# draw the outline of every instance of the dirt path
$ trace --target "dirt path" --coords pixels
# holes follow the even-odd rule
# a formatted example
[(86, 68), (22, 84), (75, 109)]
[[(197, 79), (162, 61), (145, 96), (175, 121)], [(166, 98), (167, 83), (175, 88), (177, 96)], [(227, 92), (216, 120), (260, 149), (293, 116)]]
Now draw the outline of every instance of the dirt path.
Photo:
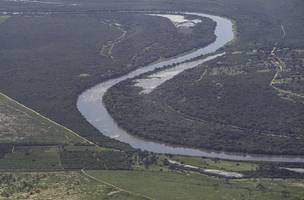
[(299, 94), (292, 92), (288, 90), (284, 90), (274, 85), (277, 83), (278, 83), (277, 78), (279, 75), (279, 74), (283, 72), (287, 69), (286, 64), (280, 57), (276, 55), (277, 48), (275, 46), (271, 52), (271, 63), (278, 68), (274, 76), (269, 85), (270, 86), (277, 91), (282, 94), (288, 95), (299, 98), (304, 98), (304, 95)]
[(285, 28), (283, 24), (281, 24), (282, 34), (283, 32), (282, 38), (285, 38), (287, 34)]
[[(304, 95), (299, 94), (292, 92), (288, 90), (284, 90), (274, 85), (277, 83), (278, 83), (277, 78), (278, 77), (280, 73), (284, 72), (284, 70), (287, 70), (287, 67), (285, 62), (278, 56), (277, 57), (276, 51), (279, 49), (275, 46), (274, 46), (270, 54), (271, 60), (270, 60), (273, 65), (277, 67), (278, 70), (276, 72), (274, 76), (269, 85), (279, 93), (294, 97), (299, 98), (304, 98)], [(282, 40), (286, 37), (287, 33), (285, 28), (283, 24), (281, 24), (282, 36)]]
[(121, 31), (122, 33), (119, 37), (112, 41), (108, 41), (105, 45), (103, 45), (100, 51), (100, 55), (108, 57), (112, 59), (112, 60), (114, 59), (112, 55), (112, 51), (115, 46), (119, 43), (124, 40), (127, 34), (127, 31), (125, 30), (117, 24), (111, 23), (104, 21), (103, 22), (103, 23), (108, 25), (112, 28), (113, 27)]
[[(115, 193), (121, 192), (125, 192), (135, 196), (139, 196), (145, 198), (143, 199), (155, 200), (153, 199), (152, 198), (145, 195), (144, 195), (137, 193), (129, 191), (117, 186), (103, 180), (97, 178), (89, 174), (83, 169), (81, 169), (81, 173), (85, 176), (100, 183), (101, 183), (114, 188), (118, 191), (116, 192)], [(113, 191), (112, 194), (114, 194), (114, 193)]]

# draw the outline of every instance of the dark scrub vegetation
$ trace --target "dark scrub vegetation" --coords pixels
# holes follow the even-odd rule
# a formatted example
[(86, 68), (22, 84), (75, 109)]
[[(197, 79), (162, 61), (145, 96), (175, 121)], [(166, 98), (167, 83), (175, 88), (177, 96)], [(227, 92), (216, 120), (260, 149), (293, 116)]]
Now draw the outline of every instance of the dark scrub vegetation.
[(11, 152), (11, 151), (13, 147), (13, 145), (11, 144), (0, 144), (0, 158), (4, 157), (5, 154)]
[[(304, 154), (303, 123), (304, 109), (303, 104), (299, 101), (283, 96), (269, 84), (277, 71), (275, 67), (268, 58), (269, 51), (260, 51), (237, 54), (231, 54), (180, 74), (164, 84), (149, 94), (140, 94), (141, 88), (134, 86), (132, 80), (123, 82), (113, 87), (106, 95), (105, 100), (109, 110), (119, 124), (133, 134), (147, 138), (175, 144), (198, 147), (196, 148), (257, 153)], [(200, 77), (205, 74), (203, 78)]]
[[(113, 1), (107, 0), (92, 0), (88, 1), (76, 0), (65, 0), (55, 2), (62, 2), (63, 6), (54, 6), (47, 4), (22, 4), (14, 2), (1, 1), (1, 10), (42, 11), (75, 12), (95, 12), (101, 10), (152, 10), (171, 10), (194, 11), (199, 11), (223, 15), (236, 20), (239, 33), (239, 40), (236, 47), (248, 48), (263, 47), (267, 47), (282, 39), (282, 34), (281, 25), (284, 26), (287, 33), (283, 45), (296, 48), (303, 47), (304, 43), (302, 38), (304, 31), (303, 22), (304, 18), (303, 13), (304, 2), (301, 0), (270, 0), (266, 1), (260, 0), (209, 0), (156, 0), (148, 1), (132, 0), (128, 1), (120, 0)], [(73, 4), (80, 4), (77, 6), (70, 6)]]
[[(186, 34), (176, 29), (170, 21), (164, 18), (147, 16), (140, 14), (118, 13), (106, 13), (93, 15), (67, 14), (24, 16), (13, 16), (0, 26), (0, 56), (1, 60), (0, 69), (0, 79), (1, 91), (28, 106), (93, 141), (101, 145), (119, 148), (129, 149), (128, 146), (104, 137), (88, 124), (79, 113), (76, 107), (76, 101), (79, 94), (89, 87), (111, 77), (120, 75), (138, 67), (149, 63), (165, 56), (172, 56), (197, 47), (206, 45), (215, 39), (213, 32), (215, 23), (208, 19), (192, 30), (192, 33)], [(123, 31), (127, 31), (124, 39), (114, 46), (109, 56), (101, 55), (101, 48), (107, 43), (115, 40), (122, 35)], [(121, 30), (114, 25), (120, 24)], [(201, 37), (202, 33), (206, 37)]]
[(276, 52), (278, 56), (281, 60), (282, 64), (282, 69), (279, 71), (278, 76), (274, 82), (274, 86), (275, 86), (283, 90), (292, 92), (293, 93), (300, 97), (303, 96), (304, 98), (304, 89), (303, 85), (304, 81), (304, 50), (302, 49), (292, 49), (286, 48)]
[[(75, 101), (78, 93), (100, 81), (135, 68), (142, 62), (151, 62), (142, 56), (137, 50), (145, 47), (146, 43), (141, 42), (134, 47), (137, 57), (135, 63), (130, 57), (131, 53), (120, 57), (114, 56), (115, 60), (101, 56), (105, 61), (99, 60), (101, 46), (109, 41), (113, 41), (122, 33), (118, 30), (105, 25), (100, 19), (114, 19), (114, 17), (97, 17), (91, 22), (86, 21), (89, 17), (82, 14), (83, 19), (71, 15), (74, 21), (65, 17), (66, 13), (61, 15), (56, 23), (64, 23), (60, 28), (56, 27), (46, 30), (43, 22), (38, 23), (44, 32), (42, 36), (49, 32), (56, 35), (57, 44), (48, 41), (46, 45), (41, 45), (38, 34), (22, 47), (22, 40), (16, 40), (18, 48), (5, 52), (5, 48), (0, 50), (1, 58), (0, 67), (5, 69), (1, 74), (0, 90), (5, 92), (55, 120), (81, 133), (94, 142), (127, 150), (128, 146), (97, 134), (98, 132), (89, 126), (80, 116), (75, 107)], [(303, 47), (303, 37), (302, 14), (303, 2), (299, 0), (270, 0), (266, 2), (261, 0), (217, 0), (213, 1), (205, 0), (169, 1), (157, 0), (147, 1), (129, 0), (108, 1), (92, 0), (85, 1), (79, 0), (53, 0), (57, 2), (63, 2), (63, 6), (35, 3), (24, 3), (0, 1), (0, 10), (43, 10), (72, 11), (79, 14), (81, 9), (87, 14), (93, 9), (101, 9), (105, 10), (114, 9), (148, 10), (152, 9), (202, 11), (213, 12), (235, 18), (238, 24), (239, 36), (234, 48), (248, 48), (267, 47), (271, 46), (281, 38), (280, 25), (284, 25), (288, 33), (284, 41), (279, 44), (291, 47)], [(139, 152), (137, 162), (141, 163), (151, 170), (117, 171), (90, 171), (94, 178), (107, 181), (128, 190), (150, 196), (157, 199), (175, 199), (179, 197), (186, 199), (219, 199), (225, 197), (239, 199), (284, 199), (288, 198), (301, 199), (303, 191), (303, 180), (284, 180), (256, 179), (230, 180), (217, 179), (182, 170), (177, 172), (168, 172), (164, 166), (155, 169), (153, 165), (158, 162), (158, 156), (144, 152)], [(77, 172), (39, 173), (3, 173), (0, 178), (1, 197), (7, 199), (23, 199), (36, 198), (65, 199), (69, 198), (82, 199), (145, 199), (132, 194), (104, 185)], [(0, 161), (2, 170), (62, 170), (64, 166), (68, 169), (130, 169), (130, 156), (122, 152), (97, 149), (93, 150), (96, 146), (75, 146), (71, 147), (63, 146), (21, 146), (4, 145), (0, 147), (6, 154)], [(254, 172), (253, 178), (261, 176), (272, 177), (294, 177), (299, 178), (303, 176), (268, 165), (259, 165), (259, 169)], [(266, 79), (275, 72), (274, 67), (267, 71), (263, 68), (259, 73), (265, 73), (264, 76), (255, 76), (255, 69), (259, 71), (259, 66), (253, 70), (240, 68), (253, 76), (246, 74), (248, 79), (261, 79), (263, 83), (250, 82), (262, 87)], [(155, 120), (163, 130), (167, 124), (160, 122), (167, 117), (173, 120), (176, 127), (173, 131), (183, 131), (187, 134), (187, 129), (179, 129), (181, 121), (176, 113), (173, 115), (169, 113)], [(129, 28), (126, 21), (124, 28), (130, 30), (140, 30), (132, 32), (138, 38), (141, 34), (141, 23), (136, 28), (131, 24)], [(166, 91), (166, 84), (152, 97), (148, 96), (145, 100), (160, 100), (161, 91)], [(299, 92), (298, 85), (289, 82), (283, 89)], [(25, 25), (20, 29), (18, 34), (28, 36), (28, 27), (27, 22), (22, 21)], [(171, 52), (166, 52), (164, 47), (157, 46), (162, 54), (169, 56), (175, 47), (167, 47)], [(173, 35), (158, 43), (166, 45), (180, 34)], [(125, 48), (129, 49), (130, 45), (121, 43), (113, 52), (118, 52)], [(69, 32), (68, 37), (57, 37), (55, 31)], [(181, 77), (187, 77), (191, 80), (196, 75), (191, 71)], [(154, 107), (150, 106), (151, 116), (159, 107), (159, 101)], [(196, 46), (186, 45), (176, 51), (182, 51)], [(159, 58), (151, 52), (145, 56), (152, 59)], [(56, 60), (51, 60), (56, 52), (60, 54)], [(284, 72), (281, 77), (288, 78), (291, 74)], [(18, 62), (19, 57), (26, 61), (28, 57), (30, 62)], [(219, 130), (224, 127), (215, 123), (215, 128)], [(7, 65), (11, 62), (19, 65), (18, 69), (13, 65)], [(294, 145), (294, 141), (287, 141), (287, 145)], [(33, 54), (26, 52), (30, 49), (35, 49)], [(78, 7), (71, 6), (71, 3), (79, 3)], [(32, 32), (39, 28), (30, 26)], [(9, 78), (5, 76), (10, 76), (13, 81), (6, 82)], [(110, 22), (119, 22), (123, 17)], [(139, 88), (129, 88), (137, 92)], [(180, 83), (184, 83), (185, 79), (181, 78)], [(95, 31), (101, 31), (96, 37)], [(236, 72), (232, 66), (232, 74)], [(228, 74), (224, 70), (223, 77)], [(134, 98), (127, 95), (128, 100)], [(287, 113), (295, 113), (293, 109)], [(7, 62), (6, 55), (11, 59)], [(30, 86), (26, 81), (33, 82)], [(17, 55), (16, 60), (11, 55)], [(173, 142), (171, 137), (167, 142)], [(87, 24), (94, 27), (87, 28)], [(19, 68), (24, 71), (18, 73)], [(134, 110), (141, 110), (140, 106)], [(168, 112), (165, 107), (162, 111)], [(199, 68), (195, 71), (201, 73)], [(289, 101), (294, 99), (287, 97)], [(257, 142), (264, 138), (258, 138)], [(109, 65), (98, 65), (104, 63)], [(226, 78), (222, 81), (228, 82)], [(132, 113), (128, 115), (133, 118)], [(52, 44), (53, 48), (47, 45)], [(35, 91), (29, 89), (33, 87)]]
[(131, 159), (126, 153), (119, 151), (99, 151), (101, 152), (88, 150), (82, 151), (84, 150), (78, 151), (80, 150), (68, 151), (65, 150), (60, 153), (60, 158), (64, 169), (104, 169), (108, 170), (109, 169), (122, 169), (126, 170), (131, 169)]
[[(264, 48), (271, 49), (277, 42), (281, 47), (296, 48), (300, 48), (304, 46), (303, 39), (304, 32), (303, 21), (303, 1), (299, 0), (270, 0), (266, 2), (261, 0), (233, 0), (229, 1), (223, 0), (208, 1), (210, 0), (164, 1), (155, 0), (151, 1), (140, 1), (136, 0), (126, 1), (104, 1), (94, 0), (86, 1), (73, 0), (69, 1), (61, 1), (64, 6), (58, 6), (46, 4), (22, 3), (1, 1), (0, 5), (2, 11), (54, 11), (61, 13), (60, 18), (64, 18), (65, 14), (97, 13), (101, 10), (176, 10), (199, 11), (213, 13), (226, 16), (235, 20), (237, 27), (237, 41), (230, 47), (237, 50), (249, 51), (249, 49)], [(119, 144), (112, 140), (99, 135), (97, 137), (97, 131), (90, 126), (80, 115), (75, 106), (77, 95), (87, 87), (118, 73), (122, 73), (126, 72), (119, 68), (109, 67), (109, 73), (105, 73), (99, 68), (93, 58), (88, 64), (79, 61), (95, 56), (81, 52), (76, 55), (81, 55), (82, 57), (68, 55), (63, 57), (72, 58), (62, 64), (57, 62), (47, 69), (54, 69), (54, 71), (42, 71), (50, 74), (47, 76), (41, 76), (42, 73), (32, 75), (30, 81), (33, 82), (30, 86), (24, 80), (30, 75), (22, 73), (22, 78), (16, 79), (6, 80), (13, 74), (6, 74), (10, 71), (18, 78), (18, 71), (11, 66), (7, 69), (7, 61), (1, 58), (1, 68), (5, 69), (7, 73), (1, 73), (1, 90), (16, 98), (26, 104), (45, 114), (49, 117), (84, 135), (91, 140), (98, 141), (99, 144), (111, 146)], [(101, 67), (110, 66), (110, 59), (103, 58), (102, 62), (107, 63)], [(91, 40), (96, 41), (96, 35), (90, 34), (91, 37), (86, 37), (87, 42)], [(90, 77), (82, 78), (76, 76), (87, 73), (90, 72)], [(64, 70), (69, 63), (73, 63), (73, 70), (68, 69)], [(116, 37), (121, 33), (116, 31), (111, 30), (112, 35)], [(56, 77), (49, 81), (41, 81), (51, 76)], [(228, 144), (230, 150), (234, 150), (235, 144)], [(286, 34), (282, 42), (283, 33), (282, 26), (285, 28)], [(184, 131), (178, 123), (176, 126), (178, 131)], [(7, 26), (13, 18), (6, 21), (2, 26)], [(30, 73), (36, 73), (36, 70), (41, 68), (41, 65), (34, 70), (30, 70)], [(266, 148), (269, 147), (268, 142), (260, 145)], [(124, 69), (129, 69), (133, 66), (124, 65)], [(293, 143), (287, 142), (285, 146), (293, 146)], [(113, 40), (113, 38), (104, 39), (104, 44), (108, 40)], [(72, 41), (80, 41), (76, 36)], [(53, 56), (43, 56), (49, 60)], [(32, 85), (40, 86), (40, 91)], [(71, 3), (80, 4), (77, 6), (71, 6)], [(279, 138), (272, 138), (272, 140), (283, 140)], [(71, 73), (72, 70), (74, 73), (68, 77), (66, 75)], [(255, 142), (265, 141), (260, 138)], [(40, 101), (33, 101), (33, 99), (38, 99), (39, 96)], [(100, 33), (98, 36), (109, 35)], [(75, 29), (78, 31), (84, 31), (84, 29)], [(222, 129), (221, 125), (216, 125), (220, 127), (215, 129)], [(78, 48), (70, 47), (73, 51)], [(91, 46), (97, 44), (92, 41)], [(34, 66), (31, 61), (28, 65)], [(29, 88), (35, 88), (35, 91), (30, 90)], [(175, 136), (166, 136), (174, 139)], [(73, 38), (71, 33), (68, 38)], [(102, 41), (101, 36), (97, 41)], [(44, 57), (40, 55), (34, 58)], [(202, 132), (200, 127), (197, 131)], [(217, 147), (210, 145), (213, 149)], [(66, 42), (64, 39), (59, 42)], [(103, 26), (100, 22), (98, 26)], [(69, 44), (64, 44), (65, 48)], [(1, 50), (2, 55), (5, 50)], [(172, 133), (177, 132), (172, 129)], [(73, 15), (72, 19), (77, 18)], [(209, 138), (211, 141), (216, 139)], [(166, 37), (164, 41), (169, 40)], [(61, 49), (55, 48), (56, 51)], [(28, 58), (27, 54), (24, 58)], [(75, 70), (79, 68), (82, 70)], [(22, 90), (19, 88), (26, 88)], [(34, 30), (33, 26), (30, 27)], [(193, 123), (189, 121), (187, 123)]]
[(118, 169), (131, 170), (131, 160), (130, 156), (126, 153), (122, 151), (117, 151), (109, 149), (101, 149), (94, 146), (47, 146), (43, 146), (33, 145), (25, 146), (19, 145), (14, 147), (14, 149), (6, 152), (0, 159), (0, 171), (16, 171), (20, 170), (29, 171), (46, 171), (79, 170), (84, 168), (89, 169)]

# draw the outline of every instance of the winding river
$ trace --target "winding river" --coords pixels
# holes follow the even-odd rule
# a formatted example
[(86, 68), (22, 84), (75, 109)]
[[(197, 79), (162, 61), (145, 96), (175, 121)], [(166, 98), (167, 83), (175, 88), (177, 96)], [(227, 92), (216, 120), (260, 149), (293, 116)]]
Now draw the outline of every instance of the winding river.
[[(129, 78), (133, 78), (141, 74), (155, 70), (157, 68), (161, 68), (168, 65), (180, 63), (199, 56), (214, 53), (219, 49), (234, 39), (233, 24), (231, 20), (222, 17), (200, 13), (183, 12), (178, 14), (184, 14), (209, 18), (216, 22), (216, 26), (215, 30), (216, 40), (207, 46), (185, 54), (167, 59), (163, 61), (151, 64), (140, 68), (120, 77), (108, 80), (97, 85), (83, 92), (79, 97), (77, 103), (78, 109), (88, 122), (98, 129), (102, 134), (120, 141), (131, 145), (132, 147), (157, 153), (180, 154), (178, 155), (199, 156), (231, 160), (250, 161), (290, 162), (304, 162), (304, 156), (271, 155), (257, 154), (259, 155), (238, 153), (221, 152), (202, 150), (191, 148), (178, 147), (147, 140), (139, 138), (128, 133), (117, 125), (117, 124), (111, 116), (103, 103), (103, 97), (107, 90), (116, 84)], [(207, 61), (223, 55), (224, 53), (222, 52), (203, 59), (199, 59), (191, 62), (187, 62), (182, 65), (178, 65), (170, 70), (175, 70), (175, 75), (186, 69), (192, 68)]]

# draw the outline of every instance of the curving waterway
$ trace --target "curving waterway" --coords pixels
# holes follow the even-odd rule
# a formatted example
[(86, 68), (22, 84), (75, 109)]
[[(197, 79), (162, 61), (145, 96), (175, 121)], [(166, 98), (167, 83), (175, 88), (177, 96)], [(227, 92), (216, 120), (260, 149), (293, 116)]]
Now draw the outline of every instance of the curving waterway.
[[(191, 15), (209, 18), (216, 22), (216, 26), (215, 30), (216, 40), (207, 46), (185, 54), (166, 59), (166, 60), (148, 65), (135, 70), (123, 76), (105, 81), (85, 91), (79, 96), (77, 103), (78, 109), (88, 122), (96, 128), (103, 134), (107, 136), (131, 145), (132, 147), (157, 153), (180, 154), (178, 155), (199, 156), (231, 160), (252, 161), (288, 162), (304, 162), (304, 156), (297, 156), (253, 154), (236, 153), (201, 150), (192, 148), (178, 147), (153, 141), (149, 141), (139, 138), (128, 133), (118, 126), (107, 110), (103, 102), (103, 97), (108, 90), (110, 88), (116, 84), (129, 78), (133, 78), (144, 73), (153, 71), (157, 68), (161, 68), (173, 64), (178, 64), (197, 57), (215, 52), (222, 47), (234, 39), (233, 24), (231, 20), (223, 17), (200, 13), (183, 12), (177, 14)], [(171, 70), (178, 70), (177, 74), (185, 70), (196, 66), (207, 61), (223, 55), (225, 53), (223, 52), (201, 59), (199, 59), (194, 62), (187, 62), (181, 65), (176, 66)]]

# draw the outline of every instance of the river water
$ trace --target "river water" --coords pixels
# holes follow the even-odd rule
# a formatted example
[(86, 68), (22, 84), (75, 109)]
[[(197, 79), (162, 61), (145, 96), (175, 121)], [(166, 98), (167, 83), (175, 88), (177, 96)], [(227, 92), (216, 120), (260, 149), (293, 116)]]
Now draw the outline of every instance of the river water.
[[(201, 150), (192, 148), (178, 147), (147, 140), (131, 135), (118, 126), (107, 110), (102, 99), (107, 90), (116, 84), (129, 78), (133, 78), (141, 74), (155, 70), (157, 68), (161, 68), (169, 65), (183, 62), (207, 54), (214, 53), (219, 49), (234, 39), (233, 24), (231, 20), (223, 17), (200, 13), (183, 12), (178, 14), (184, 14), (205, 17), (209, 18), (216, 22), (216, 26), (215, 30), (216, 40), (207, 46), (188, 53), (173, 57), (160, 62), (154, 63), (140, 68), (120, 77), (108, 80), (97, 85), (83, 92), (79, 97), (77, 103), (78, 110), (86, 119), (86, 120), (103, 134), (107, 136), (131, 145), (132, 147), (157, 153), (163, 153), (184, 155), (193, 156), (199, 156), (231, 160), (252, 161), (288, 162), (304, 162), (304, 156), (269, 155), (259, 154), (258, 155), (250, 154), (223, 152)], [(202, 63), (213, 58), (213, 59), (224, 54), (224, 52), (222, 52), (194, 62), (188, 62), (183, 64), (183, 70), (179, 70), (179, 72), (197, 66), (198, 62)]]

